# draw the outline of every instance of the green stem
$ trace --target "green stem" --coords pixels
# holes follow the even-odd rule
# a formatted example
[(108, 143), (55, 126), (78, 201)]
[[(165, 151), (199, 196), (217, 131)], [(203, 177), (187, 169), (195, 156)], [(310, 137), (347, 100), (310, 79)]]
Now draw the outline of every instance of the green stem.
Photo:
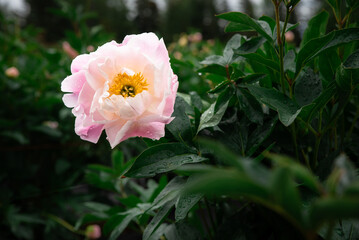
[(285, 22), (284, 21), (284, 26), (282, 30), (282, 35), (281, 35), (283, 46), (285, 42), (285, 34), (287, 25), (289, 20), (290, 14), (290, 12), (288, 8), (287, 7)]
[(61, 225), (70, 231), (77, 234), (85, 235), (85, 232), (84, 231), (76, 230), (71, 224), (64, 220), (52, 214), (45, 214), (45, 216)]

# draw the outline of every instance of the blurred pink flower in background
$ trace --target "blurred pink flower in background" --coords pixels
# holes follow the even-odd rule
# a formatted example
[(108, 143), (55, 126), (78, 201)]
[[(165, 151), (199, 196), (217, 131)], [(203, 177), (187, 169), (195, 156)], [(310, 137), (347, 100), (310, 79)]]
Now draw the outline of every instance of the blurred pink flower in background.
[(86, 228), (85, 233), (86, 237), (90, 239), (97, 239), (101, 237), (101, 229), (99, 225), (90, 225)]
[(20, 73), (19, 72), (17, 68), (15, 67), (11, 67), (7, 69), (6, 68), (5, 75), (9, 77), (14, 78), (18, 77)]
[(188, 40), (191, 42), (197, 43), (201, 41), (202, 41), (202, 34), (200, 32), (196, 32), (196, 33), (191, 34), (188, 36)]
[(66, 41), (65, 40), (62, 44), (62, 47), (64, 51), (69, 57), (73, 59), (77, 57), (80, 54), (74, 49), (73, 49), (71, 45)]
[(80, 55), (73, 60), (71, 67), (72, 74), (63, 80), (61, 87), (63, 92), (71, 92), (63, 96), (63, 100), (66, 106), (71, 108), (76, 118), (75, 125), (75, 131), (82, 139), (96, 143), (104, 129), (108, 140), (113, 148), (122, 141), (131, 137), (139, 136), (157, 140), (165, 135), (165, 124), (172, 122), (172, 114), (178, 86), (177, 76), (173, 74), (169, 60), (168, 52), (162, 38), (161, 40), (153, 33), (142, 33), (144, 34), (126, 36), (121, 45), (113, 41), (105, 44), (92, 53)]
[(295, 34), (291, 31), (289, 31), (285, 33), (285, 38), (286, 42), (290, 43), (294, 42), (295, 38)]

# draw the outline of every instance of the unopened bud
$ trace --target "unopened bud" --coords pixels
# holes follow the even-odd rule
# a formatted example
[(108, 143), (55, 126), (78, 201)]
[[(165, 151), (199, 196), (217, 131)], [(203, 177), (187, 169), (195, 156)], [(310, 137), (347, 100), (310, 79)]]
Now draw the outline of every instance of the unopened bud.
[(85, 234), (87, 238), (92, 239), (97, 239), (101, 237), (101, 229), (99, 225), (89, 225), (86, 229)]

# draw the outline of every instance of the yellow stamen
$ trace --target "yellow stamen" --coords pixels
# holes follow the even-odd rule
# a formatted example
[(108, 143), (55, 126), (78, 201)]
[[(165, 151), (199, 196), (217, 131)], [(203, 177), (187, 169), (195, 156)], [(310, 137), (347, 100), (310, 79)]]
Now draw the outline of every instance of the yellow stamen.
[(141, 73), (137, 73), (131, 76), (125, 73), (121, 73), (116, 75), (113, 80), (110, 84), (109, 89), (110, 96), (114, 94), (117, 95), (122, 95), (124, 98), (129, 97), (133, 97), (145, 90), (148, 90), (147, 86), (148, 86), (147, 82), (146, 81)]

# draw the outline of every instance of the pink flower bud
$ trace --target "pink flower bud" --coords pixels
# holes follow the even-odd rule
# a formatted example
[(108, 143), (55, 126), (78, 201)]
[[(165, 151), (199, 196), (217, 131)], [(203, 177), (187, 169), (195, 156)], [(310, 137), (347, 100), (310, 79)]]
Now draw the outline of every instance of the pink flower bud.
[(6, 76), (13, 78), (15, 78), (19, 76), (19, 72), (17, 68), (15, 67), (11, 67), (7, 69), (6, 70), (5, 72)]
[(75, 58), (80, 54), (74, 49), (73, 49), (71, 45), (66, 41), (62, 43), (62, 47), (64, 51), (69, 57), (73, 59)]
[(291, 31), (289, 31), (285, 33), (285, 38), (286, 42), (291, 43), (294, 41), (295, 37), (294, 33)]
[(97, 239), (101, 237), (101, 229), (99, 225), (89, 225), (86, 229), (85, 234), (87, 238), (92, 239)]

